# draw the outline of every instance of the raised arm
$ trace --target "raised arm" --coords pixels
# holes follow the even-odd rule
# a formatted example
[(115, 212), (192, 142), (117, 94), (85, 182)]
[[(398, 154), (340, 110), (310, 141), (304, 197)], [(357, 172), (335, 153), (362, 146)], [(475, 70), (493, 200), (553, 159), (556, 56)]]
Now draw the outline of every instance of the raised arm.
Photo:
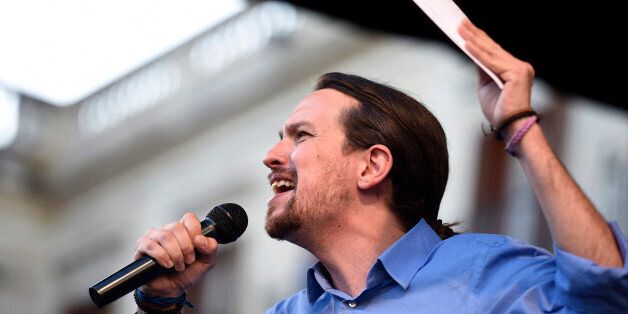
[[(554, 241), (558, 247), (573, 254), (586, 258), (602, 266), (611, 267), (622, 267), (623, 262), (617, 244), (608, 224), (573, 180), (550, 147), (539, 125), (533, 124), (513, 150), (526, 175), (545, 216)], [(530, 99), (534, 71), (531, 65), (516, 58), (499, 46), (484, 32), (465, 19), (459, 28), (459, 32), (466, 42), (465, 46), (473, 55), (501, 78), (505, 83), (502, 91), (483, 70), (478, 69), (480, 79), (478, 90), (483, 113), (491, 124), (495, 126), (514, 114), (531, 109)], [(528, 119), (522, 118), (509, 125), (503, 132), (504, 141), (508, 142), (518, 130), (522, 128)]]

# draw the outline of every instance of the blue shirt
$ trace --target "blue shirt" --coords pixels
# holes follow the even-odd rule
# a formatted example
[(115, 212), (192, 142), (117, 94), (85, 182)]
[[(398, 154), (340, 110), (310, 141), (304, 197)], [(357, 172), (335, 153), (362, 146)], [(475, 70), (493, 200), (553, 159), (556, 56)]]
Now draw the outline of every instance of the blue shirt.
[(624, 267), (620, 269), (602, 267), (588, 260), (569, 253), (555, 246), (555, 257), (546, 250), (503, 236), (471, 233), (461, 234), (442, 241), (426, 222), (421, 221), (380, 256), (368, 274), (365, 290), (354, 298), (341, 291), (334, 289), (328, 274), (320, 261), (307, 271), (307, 288), (276, 304), (267, 313), (415, 313), (538, 313), (542, 312), (577, 313), (628, 313), (628, 286), (627, 241), (615, 223), (610, 224), (624, 261)]

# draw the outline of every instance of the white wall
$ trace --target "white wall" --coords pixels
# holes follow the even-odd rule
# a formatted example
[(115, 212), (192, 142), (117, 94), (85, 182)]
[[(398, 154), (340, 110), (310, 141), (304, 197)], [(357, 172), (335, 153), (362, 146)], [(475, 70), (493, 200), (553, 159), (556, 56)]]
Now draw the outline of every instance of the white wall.
[(45, 266), (47, 262), (45, 233), (43, 229), (43, 216), (38, 204), (17, 194), (6, 194), (0, 196), (0, 313), (43, 313), (42, 306), (45, 300), (42, 296), (45, 288), (40, 285), (45, 279)]

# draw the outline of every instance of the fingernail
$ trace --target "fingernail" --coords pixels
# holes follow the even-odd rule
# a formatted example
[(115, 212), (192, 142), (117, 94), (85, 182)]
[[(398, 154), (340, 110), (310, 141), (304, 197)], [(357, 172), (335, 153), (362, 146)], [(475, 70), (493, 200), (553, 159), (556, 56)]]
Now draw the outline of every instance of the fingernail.
[(166, 267), (169, 268), (173, 267), (173, 265), (174, 265), (172, 261), (167, 261), (166, 263)]
[(175, 268), (177, 271), (181, 271), (185, 270), (185, 267), (183, 263), (177, 263)]
[(186, 258), (186, 263), (188, 264), (192, 264), (195, 260), (195, 259), (194, 255), (190, 254), (191, 255), (187, 255)]

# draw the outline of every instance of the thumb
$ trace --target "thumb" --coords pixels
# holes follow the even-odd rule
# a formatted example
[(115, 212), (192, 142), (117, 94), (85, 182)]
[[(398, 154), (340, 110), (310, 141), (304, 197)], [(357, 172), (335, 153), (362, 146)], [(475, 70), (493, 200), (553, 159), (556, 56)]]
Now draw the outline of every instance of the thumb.
[(213, 265), (216, 259), (217, 252), (218, 248), (218, 244), (215, 239), (202, 236), (203, 235), (197, 235), (194, 239), (194, 245), (197, 252), (197, 260), (208, 264)]

